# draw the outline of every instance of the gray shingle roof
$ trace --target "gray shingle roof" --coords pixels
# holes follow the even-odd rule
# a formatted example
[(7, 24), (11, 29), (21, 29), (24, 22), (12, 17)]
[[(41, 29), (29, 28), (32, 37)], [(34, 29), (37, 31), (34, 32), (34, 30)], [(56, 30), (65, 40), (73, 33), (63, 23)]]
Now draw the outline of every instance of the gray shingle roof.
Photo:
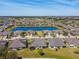
[(5, 45), (7, 41), (1, 40), (0, 41), (0, 46), (5, 46)]
[(79, 40), (78, 40), (75, 38), (67, 38), (63, 39), (69, 44), (72, 44), (76, 46), (79, 46)]
[(8, 32), (4, 31), (6, 32), (1, 32), (0, 35), (4, 35), (5, 36), (9, 34), (9, 32)]
[(9, 47), (10, 48), (14, 49), (19, 48), (25, 47), (27, 46), (20, 41), (21, 40), (15, 39), (17, 40), (13, 40), (13, 41)]
[(61, 46), (61, 47), (66, 45), (64, 43), (61, 39), (57, 38), (52, 38), (54, 39), (49, 39), (48, 41), (50, 46), (52, 47), (56, 47)]
[(26, 44), (26, 40), (28, 39), (19, 39), (21, 43)]
[(29, 46), (34, 47), (45, 47), (46, 45), (45, 40), (43, 39), (31, 39), (33, 40), (31, 45)]

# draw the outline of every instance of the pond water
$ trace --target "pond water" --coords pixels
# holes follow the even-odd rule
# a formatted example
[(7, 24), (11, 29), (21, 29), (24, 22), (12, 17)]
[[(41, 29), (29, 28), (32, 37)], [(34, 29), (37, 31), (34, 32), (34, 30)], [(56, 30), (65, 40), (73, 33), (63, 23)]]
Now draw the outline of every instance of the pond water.
[(57, 30), (59, 28), (53, 27), (17, 27), (12, 29), (13, 33), (15, 31), (29, 31), (27, 30), (37, 31), (50, 30), (50, 31), (53, 30)]

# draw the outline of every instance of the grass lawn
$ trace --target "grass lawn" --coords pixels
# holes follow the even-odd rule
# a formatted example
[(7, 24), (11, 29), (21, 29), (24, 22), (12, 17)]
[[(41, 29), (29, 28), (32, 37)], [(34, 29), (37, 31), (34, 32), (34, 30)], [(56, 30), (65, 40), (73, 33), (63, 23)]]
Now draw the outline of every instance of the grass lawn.
[(43, 33), (41, 31), (37, 31), (37, 35), (39, 36), (43, 36)]
[(25, 49), (17, 51), (18, 56), (28, 58), (51, 58), (64, 59), (79, 59), (79, 54), (76, 54), (73, 52), (78, 50), (79, 52), (79, 49), (77, 48), (62, 48), (64, 49), (60, 49), (57, 51), (50, 49), (45, 49), (42, 51), (46, 54), (42, 56), (39, 55), (38, 51), (37, 53), (37, 50), (30, 51), (29, 49)]
[(0, 59), (6, 59), (4, 57), (0, 57)]

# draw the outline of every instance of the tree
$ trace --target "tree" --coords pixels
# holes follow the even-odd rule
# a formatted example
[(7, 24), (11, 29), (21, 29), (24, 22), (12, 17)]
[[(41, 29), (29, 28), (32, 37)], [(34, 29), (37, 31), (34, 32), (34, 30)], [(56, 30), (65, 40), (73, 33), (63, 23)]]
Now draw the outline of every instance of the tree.
[(44, 54), (43, 50), (42, 49), (38, 49), (38, 51), (39, 55), (43, 56)]
[(12, 37), (9, 35), (8, 34), (6, 38), (9, 39)]
[(37, 34), (36, 30), (34, 34), (37, 35)]
[(9, 42), (6, 42), (5, 47), (7, 48), (9, 44)]
[(58, 51), (58, 48), (56, 48), (55, 51)]
[(26, 32), (23, 32), (20, 34), (23, 38), (25, 36)]
[(45, 38), (46, 46), (49, 47), (49, 43), (47, 38), (46, 40)]
[(50, 34), (54, 37), (55, 37), (57, 36), (53, 33)]
[(0, 56), (4, 56), (4, 51), (5, 51), (4, 47), (0, 47)]
[(6, 59), (6, 56), (8, 52), (8, 49), (5, 47), (0, 47), (0, 57), (4, 57)]
[(8, 52), (8, 54), (6, 55), (6, 59), (13, 59), (17, 58), (17, 54), (16, 51), (12, 51)]
[(15, 34), (12, 32), (11, 31), (10, 36), (13, 36)]
[(26, 48), (28, 48), (28, 41), (26, 39)]
[(65, 42), (64, 40), (64, 44), (67, 44), (66, 40)]
[(66, 36), (68, 35), (68, 32), (63, 31), (63, 35)]

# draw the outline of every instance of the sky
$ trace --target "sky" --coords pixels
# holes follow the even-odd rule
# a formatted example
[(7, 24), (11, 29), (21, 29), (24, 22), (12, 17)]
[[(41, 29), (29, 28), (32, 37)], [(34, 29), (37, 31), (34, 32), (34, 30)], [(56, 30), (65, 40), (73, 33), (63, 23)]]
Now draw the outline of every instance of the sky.
[(0, 0), (0, 16), (79, 16), (79, 0)]

